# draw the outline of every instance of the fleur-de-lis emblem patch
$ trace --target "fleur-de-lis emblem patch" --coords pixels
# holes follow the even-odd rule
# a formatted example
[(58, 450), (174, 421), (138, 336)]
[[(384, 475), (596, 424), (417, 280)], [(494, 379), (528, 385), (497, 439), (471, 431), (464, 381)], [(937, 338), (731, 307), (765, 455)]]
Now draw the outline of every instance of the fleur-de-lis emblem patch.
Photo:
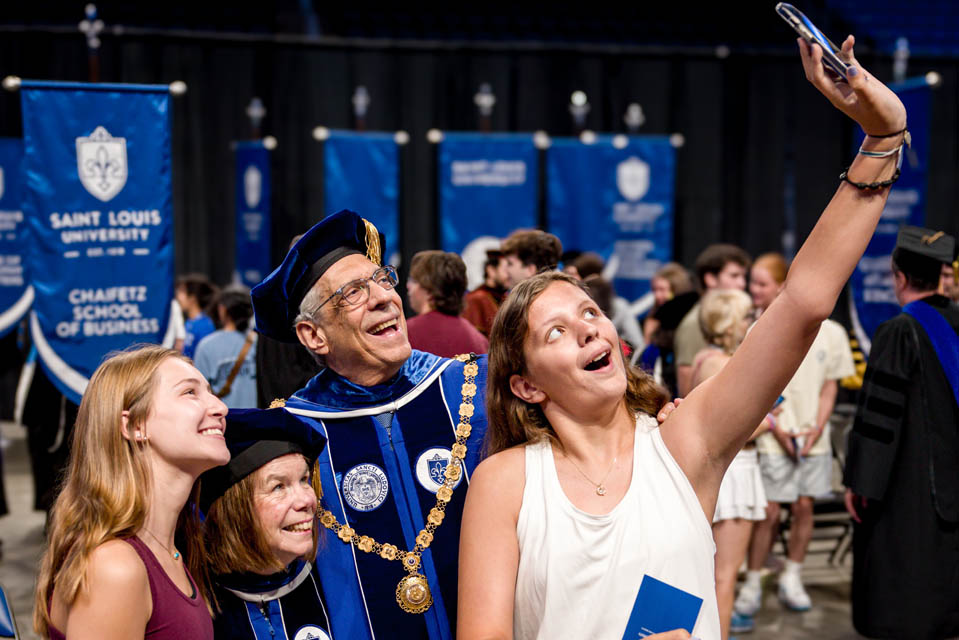
[(76, 137), (78, 175), (83, 186), (91, 195), (104, 202), (109, 201), (119, 193), (126, 184), (128, 172), (127, 167), (126, 138), (114, 138), (103, 126), (98, 126), (89, 137)]

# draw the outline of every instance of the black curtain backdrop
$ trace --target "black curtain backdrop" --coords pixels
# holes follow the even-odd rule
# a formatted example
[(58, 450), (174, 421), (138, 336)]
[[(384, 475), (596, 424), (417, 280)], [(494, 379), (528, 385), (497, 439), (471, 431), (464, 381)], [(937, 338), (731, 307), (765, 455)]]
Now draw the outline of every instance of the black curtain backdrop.
[[(793, 172), (797, 246), (804, 239), (836, 187), (838, 174), (850, 162), (853, 127), (805, 81), (797, 53), (735, 51), (720, 59), (709, 50), (637, 48), (355, 42), (250, 36), (202, 37), (132, 31), (102, 36), (101, 81), (163, 84), (182, 79), (190, 88), (185, 96), (172, 98), (176, 272), (200, 271), (225, 284), (233, 269), (233, 173), (231, 141), (252, 135), (244, 109), (254, 95), (262, 98), (268, 110), (261, 133), (275, 136), (280, 144), (273, 154), (273, 260), (279, 262), (291, 238), (328, 213), (323, 211), (322, 146), (310, 136), (314, 127), (353, 128), (351, 96), (356, 85), (366, 85), (372, 99), (367, 118), (368, 130), (408, 130), (412, 140), (401, 152), (401, 240), (406, 264), (411, 253), (438, 246), (434, 147), (425, 140), (428, 129), (475, 130), (478, 118), (472, 99), (480, 83), (489, 81), (497, 98), (492, 124), (494, 131), (545, 131), (556, 137), (573, 133), (567, 106), (571, 91), (585, 90), (592, 106), (586, 125), (597, 132), (625, 132), (622, 116), (629, 102), (641, 102), (647, 119), (641, 133), (682, 133), (686, 144), (678, 151), (674, 251), (678, 260), (689, 265), (704, 246), (717, 241), (736, 242), (754, 254), (783, 247), (786, 176)], [(912, 58), (910, 68), (917, 73), (936, 69), (944, 81), (933, 93), (927, 226), (959, 232), (955, 207), (959, 197), (959, 60)], [(73, 30), (6, 31), (0, 32), (0, 74), (51, 80), (87, 80), (88, 66), (84, 38)], [(0, 136), (21, 136), (19, 94), (4, 92), (0, 95)], [(861, 62), (883, 79), (890, 78), (890, 59), (861, 55)]]

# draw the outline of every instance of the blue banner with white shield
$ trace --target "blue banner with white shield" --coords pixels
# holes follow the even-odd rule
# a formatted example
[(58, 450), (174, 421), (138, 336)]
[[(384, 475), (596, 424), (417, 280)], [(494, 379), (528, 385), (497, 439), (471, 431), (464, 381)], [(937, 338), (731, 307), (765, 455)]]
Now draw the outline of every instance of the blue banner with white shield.
[(539, 151), (534, 144), (532, 134), (499, 134), (445, 133), (438, 150), (439, 194), (439, 212), (442, 249), (469, 256), (471, 243), (489, 244), (484, 241), (491, 238), (494, 244), (517, 228), (536, 228), (538, 215)]
[(607, 260), (617, 295), (633, 302), (649, 292), (651, 278), (661, 266), (672, 259), (675, 150), (666, 136), (603, 136), (588, 144), (572, 138), (555, 138), (547, 152), (547, 206), (548, 230), (559, 237), (565, 250), (594, 251)]
[(271, 242), (271, 177), (270, 152), (261, 141), (236, 142), (235, 153), (235, 280), (250, 288), (262, 281), (272, 270), (270, 252)]
[(24, 268), (24, 250), (27, 244), (22, 206), (23, 198), (23, 143), (21, 139), (0, 138), (0, 338), (15, 329), (32, 304), (33, 290), (29, 285)]
[(393, 134), (339, 131), (329, 131), (329, 137), (324, 140), (324, 205), (326, 213), (333, 213), (343, 209), (353, 210), (376, 226), (386, 236), (386, 250), (383, 256), (384, 263), (399, 264), (399, 159), (398, 146)]
[[(929, 86), (924, 76), (891, 86), (903, 102), (909, 115), (909, 129), (913, 146), (904, 148), (901, 163), (901, 175), (891, 189), (877, 229), (850, 279), (850, 316), (854, 331), (864, 353), (868, 355), (871, 345), (871, 339), (880, 324), (902, 311), (895, 297), (891, 267), (891, 255), (894, 250), (899, 229), (903, 225), (924, 226), (930, 130), (929, 124), (931, 99)], [(864, 137), (861, 131), (857, 135), (855, 147), (857, 151)]]
[(25, 82), (21, 86), (26, 182), (24, 212), (31, 239), (26, 255), (26, 267), (36, 294), (29, 327), (41, 364), (61, 392), (78, 404), (93, 371), (108, 353), (138, 343), (161, 343), (172, 346), (173, 253), (170, 148), (170, 114), (168, 86)]

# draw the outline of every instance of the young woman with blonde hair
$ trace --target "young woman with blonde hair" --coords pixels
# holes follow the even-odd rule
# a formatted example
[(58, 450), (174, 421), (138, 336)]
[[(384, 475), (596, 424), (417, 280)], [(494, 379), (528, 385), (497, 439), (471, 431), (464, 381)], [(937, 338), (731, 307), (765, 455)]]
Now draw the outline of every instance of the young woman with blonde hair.
[[(753, 622), (750, 617), (733, 615), (733, 606), (738, 569), (744, 561), (755, 522), (762, 522), (766, 516), (766, 498), (754, 439), (769, 428), (770, 422), (764, 419), (740, 452), (733, 459), (722, 480), (712, 521), (713, 536), (716, 546), (715, 564), (717, 601), (723, 638), (728, 638), (730, 632), (745, 632), (753, 629)], [(700, 308), (700, 324), (709, 347), (700, 351), (695, 358), (691, 380), (691, 390), (718, 373), (728, 362), (743, 340), (752, 321), (752, 298), (741, 290), (711, 290), (704, 295)]]
[[(620, 638), (652, 623), (658, 640), (698, 637), (713, 640), (721, 635), (715, 590), (711, 522), (724, 473), (793, 374), (871, 238), (883, 208), (904, 137), (907, 113), (896, 95), (858, 65), (851, 36), (842, 44), (842, 56), (851, 65), (847, 83), (836, 84), (824, 74), (819, 47), (798, 42), (807, 78), (841, 110), (858, 122), (869, 135), (847, 174), (842, 182), (797, 256), (784, 289), (722, 370), (696, 388), (659, 428), (651, 414), (660, 402), (647, 380), (626, 367), (614, 327), (580, 286), (563, 274), (543, 273), (516, 286), (499, 312), (492, 330), (487, 399), (491, 453), (472, 473), (461, 528), (457, 635), (460, 640)], [(660, 594), (647, 601), (640, 585)]]
[(99, 640), (141, 638), (213, 638), (209, 607), (185, 567), (180, 549), (189, 554), (202, 553), (196, 508), (196, 480), (202, 472), (230, 461), (224, 438), (226, 407), (211, 391), (203, 376), (178, 352), (157, 346), (145, 346), (113, 355), (95, 370), (80, 405), (65, 482), (51, 512), (47, 549), (42, 558), (35, 598), (34, 627), (42, 637)]

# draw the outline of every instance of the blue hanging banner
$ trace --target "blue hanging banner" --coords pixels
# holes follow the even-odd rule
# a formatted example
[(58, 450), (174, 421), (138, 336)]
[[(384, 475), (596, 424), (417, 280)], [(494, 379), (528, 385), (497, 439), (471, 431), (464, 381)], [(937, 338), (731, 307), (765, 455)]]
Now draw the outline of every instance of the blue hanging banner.
[(235, 238), (235, 280), (250, 288), (262, 281), (271, 271), (271, 177), (270, 152), (261, 141), (236, 142), (235, 155)]
[(376, 226), (386, 237), (386, 251), (383, 257), (384, 263), (399, 264), (399, 180), (398, 147), (393, 134), (338, 131), (332, 131), (324, 143), (324, 205), (326, 213), (333, 213), (343, 209), (353, 210)]
[(23, 143), (21, 139), (0, 138), (0, 338), (15, 329), (32, 304), (34, 290), (29, 286), (24, 269), (24, 249), (27, 245), (22, 205), (23, 199)]
[(664, 264), (672, 259), (675, 151), (668, 138), (663, 136), (604, 136), (587, 145), (578, 139), (554, 139), (547, 153), (548, 205), (548, 230), (559, 237), (565, 250), (595, 251), (608, 261), (617, 294), (633, 302), (648, 292), (653, 275)]
[[(891, 189), (881, 219), (871, 240), (850, 279), (850, 316), (854, 331), (864, 353), (868, 355), (871, 345), (871, 339), (880, 323), (900, 313), (901, 309), (895, 297), (891, 264), (891, 255), (894, 250), (899, 229), (903, 225), (924, 226), (930, 130), (930, 87), (923, 76), (915, 79), (891, 86), (904, 104), (908, 113), (912, 146), (904, 150), (901, 166), (901, 176)], [(860, 130), (856, 138), (855, 151), (859, 149), (864, 137)]]
[(30, 323), (31, 335), (42, 365), (59, 390), (78, 404), (90, 377), (107, 353), (138, 343), (160, 343), (172, 347), (173, 254), (171, 189), (169, 88), (165, 86), (88, 84), (23, 81), (21, 88), (26, 181), (24, 212), (31, 239), (26, 255), (26, 267), (36, 294)]
[(537, 226), (538, 206), (539, 150), (535, 147), (532, 134), (499, 134), (445, 133), (439, 145), (439, 209), (442, 249), (467, 256), (471, 255), (470, 244), (476, 242), (484, 245), (489, 237), (498, 240), (518, 228), (533, 228)]

